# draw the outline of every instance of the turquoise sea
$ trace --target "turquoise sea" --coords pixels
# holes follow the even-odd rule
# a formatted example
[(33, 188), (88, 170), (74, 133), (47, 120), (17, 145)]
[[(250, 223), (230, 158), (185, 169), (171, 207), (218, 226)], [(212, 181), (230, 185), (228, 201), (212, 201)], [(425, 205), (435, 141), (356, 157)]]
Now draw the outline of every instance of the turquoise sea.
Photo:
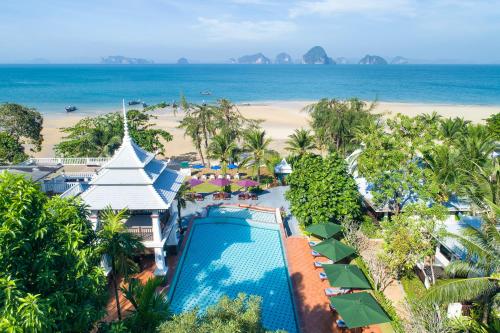
[[(82, 113), (118, 108), (123, 97), (127, 100), (139, 99), (151, 105), (161, 101), (171, 102), (179, 99), (181, 92), (192, 102), (213, 101), (224, 96), (237, 103), (251, 102), (301, 100), (313, 100), (325, 97), (345, 98), (355, 96), (370, 100), (377, 99), (381, 101), (481, 105), (500, 105), (500, 65), (402, 65), (376, 66), (342, 65), (331, 66), (309, 65), (146, 65), (123, 66), (102, 65), (0, 65), (0, 102), (16, 102), (35, 107), (44, 113), (62, 113), (66, 105), (76, 105)], [(200, 91), (211, 91), (211, 96), (200, 95)]]

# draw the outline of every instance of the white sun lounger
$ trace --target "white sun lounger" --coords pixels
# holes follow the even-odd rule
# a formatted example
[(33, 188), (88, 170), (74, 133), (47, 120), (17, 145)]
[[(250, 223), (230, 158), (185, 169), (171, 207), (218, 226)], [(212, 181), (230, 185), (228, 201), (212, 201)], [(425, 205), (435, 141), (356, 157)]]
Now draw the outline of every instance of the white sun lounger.
[(328, 260), (323, 262), (315, 261), (314, 263), (314, 267), (317, 268), (322, 268), (324, 264), (331, 264), (335, 263), (331, 260)]
[(314, 250), (312, 250), (311, 253), (313, 257), (322, 257), (322, 255), (318, 252)]
[(320, 272), (319, 275), (320, 280), (326, 280), (328, 279), (326, 273), (324, 272)]
[(308, 243), (311, 248), (318, 244), (318, 242), (313, 241), (309, 241)]
[(329, 297), (338, 295), (345, 294), (351, 291), (350, 289), (346, 288), (328, 287), (330, 288), (325, 288), (325, 295)]

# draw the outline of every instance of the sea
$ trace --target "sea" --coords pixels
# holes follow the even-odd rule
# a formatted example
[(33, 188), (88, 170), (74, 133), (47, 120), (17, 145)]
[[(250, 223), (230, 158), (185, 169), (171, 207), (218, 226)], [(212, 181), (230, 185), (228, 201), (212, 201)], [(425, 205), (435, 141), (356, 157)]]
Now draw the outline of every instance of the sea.
[(65, 113), (64, 106), (75, 105), (80, 113), (92, 113), (120, 109), (121, 101), (140, 100), (148, 104), (179, 101), (181, 94), (191, 103), (211, 103), (220, 98), (225, 98), (237, 103), (260, 103), (276, 101), (310, 101), (322, 98), (343, 98), (358, 97), (362, 99), (395, 102), (471, 105), (500, 105), (500, 65), (305, 65), (159, 65), (0, 65), (0, 103), (7, 102), (20, 103), (37, 109), (44, 114)]

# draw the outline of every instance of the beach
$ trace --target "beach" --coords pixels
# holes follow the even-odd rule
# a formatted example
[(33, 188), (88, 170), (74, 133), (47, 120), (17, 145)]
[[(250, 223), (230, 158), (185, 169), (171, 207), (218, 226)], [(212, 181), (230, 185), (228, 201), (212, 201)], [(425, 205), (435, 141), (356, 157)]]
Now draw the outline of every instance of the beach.
[[(244, 117), (263, 120), (262, 126), (273, 141), (271, 147), (279, 152), (283, 152), (287, 138), (295, 129), (308, 126), (308, 114), (300, 110), (313, 101), (275, 101), (271, 102), (246, 103), (237, 106)], [(392, 116), (398, 113), (413, 116), (424, 113), (436, 112), (444, 117), (462, 117), (475, 123), (480, 123), (493, 114), (500, 112), (500, 106), (459, 105), (379, 102), (373, 112), (381, 113), (388, 117)], [(158, 117), (155, 122), (157, 127), (168, 130), (173, 136), (173, 141), (166, 143), (166, 157), (172, 157), (190, 153), (195, 151), (189, 138), (184, 137), (184, 130), (176, 128), (184, 113), (178, 111), (175, 116), (170, 109), (162, 109), (152, 113)], [(44, 139), (42, 150), (33, 156), (38, 157), (51, 157), (55, 155), (53, 149), (54, 145), (61, 141), (64, 135), (60, 129), (74, 124), (88, 114), (83, 115), (76, 113), (69, 114), (61, 113), (45, 113), (44, 118), (44, 124), (43, 133)], [(101, 113), (109, 112), (104, 109)]]

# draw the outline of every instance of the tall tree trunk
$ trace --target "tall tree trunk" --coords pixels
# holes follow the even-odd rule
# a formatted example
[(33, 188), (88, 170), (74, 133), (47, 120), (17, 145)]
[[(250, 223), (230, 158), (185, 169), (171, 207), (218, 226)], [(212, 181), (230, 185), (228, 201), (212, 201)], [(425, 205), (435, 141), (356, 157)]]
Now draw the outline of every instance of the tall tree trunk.
[(482, 297), (483, 306), (482, 323), (486, 325), (488, 324), (490, 308), (490, 299), (488, 295), (486, 295)]
[(117, 309), (118, 320), (121, 321), (122, 318), (121, 313), (121, 308), (119, 300), (118, 288), (117, 283), (117, 277), (114, 262), (113, 258), (111, 258), (112, 266), (112, 275), (113, 273), (112, 279), (114, 292), (115, 296), (115, 300)]
[(197, 145), (198, 152), (202, 161), (202, 164), (205, 165), (205, 160), (201, 146), (200, 144), (198, 147)]

